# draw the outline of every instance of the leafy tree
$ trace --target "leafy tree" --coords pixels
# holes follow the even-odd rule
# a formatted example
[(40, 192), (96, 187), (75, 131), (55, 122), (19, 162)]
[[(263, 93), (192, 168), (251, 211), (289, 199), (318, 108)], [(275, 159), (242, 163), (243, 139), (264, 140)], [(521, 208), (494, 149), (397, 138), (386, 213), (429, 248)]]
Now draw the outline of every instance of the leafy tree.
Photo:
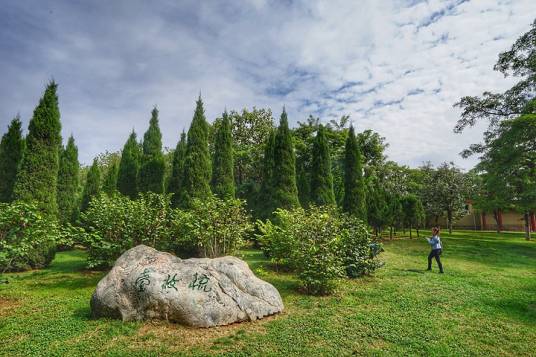
[(60, 221), (63, 223), (74, 222), (77, 216), (80, 202), (78, 194), (79, 186), (80, 165), (78, 159), (78, 149), (75, 143), (73, 136), (70, 136), (65, 149), (61, 150), (58, 176), (57, 199)]
[(101, 190), (101, 177), (100, 168), (96, 159), (94, 159), (93, 163), (88, 172), (85, 186), (82, 197), (81, 206), (81, 211), (83, 212), (88, 208), (92, 198), (99, 195)]
[(382, 228), (385, 224), (385, 214), (383, 211), (386, 204), (385, 194), (380, 185), (379, 180), (377, 176), (373, 170), (366, 180), (366, 199), (367, 207), (366, 205), (367, 219), (368, 223), (373, 227), (376, 235), (380, 233)]
[(499, 176), (486, 172), (482, 169), (485, 164), (481, 164), (477, 166), (476, 172), (473, 173), (472, 180), (474, 187), (474, 195), (472, 196), (474, 208), (484, 213), (492, 213), (496, 224), (497, 233), (501, 233), (503, 227), (502, 226), (500, 218), (501, 211), (508, 209), (514, 208), (510, 202), (509, 197), (506, 197), (504, 184)]
[(58, 212), (56, 193), (57, 193), (57, 182), (59, 166), (59, 151), (61, 144), (61, 131), (60, 114), (58, 105), (57, 84), (52, 81), (47, 86), (43, 95), (34, 111), (33, 116), (29, 124), (29, 130), (26, 140), (26, 150), (21, 163), (20, 169), (17, 175), (13, 193), (15, 199), (28, 202), (33, 201), (37, 202), (41, 210), (55, 217)]
[(208, 143), (208, 124), (206, 121), (201, 97), (199, 97), (196, 103), (196, 109), (188, 132), (186, 156), (184, 167), (184, 171), (183, 182), (184, 188), (181, 193), (180, 202), (181, 207), (186, 208), (191, 207), (193, 199), (206, 199), (210, 194), (211, 164)]
[(181, 134), (179, 142), (178, 142), (173, 154), (172, 172), (168, 187), (168, 193), (172, 193), (171, 202), (172, 207), (180, 207), (180, 199), (181, 191), (183, 188), (182, 183), (184, 171), (184, 165), (186, 157), (187, 148), (186, 135), (184, 131)]
[(498, 123), (502, 120), (525, 114), (536, 113), (536, 103), (533, 96), (536, 91), (536, 19), (532, 24), (530, 30), (517, 39), (510, 49), (499, 54), (498, 60), (493, 69), (500, 72), (505, 76), (521, 77), (519, 81), (509, 89), (502, 93), (484, 92), (481, 97), (471, 96), (464, 96), (454, 105), (462, 109), (461, 117), (455, 127), (454, 132), (462, 132), (466, 127), (475, 125), (479, 119), (486, 118), (489, 122), (489, 126), (484, 135), (484, 143), (471, 145), (469, 149), (462, 152), (462, 156), (466, 157), (476, 153), (483, 153), (488, 149), (490, 144), (498, 134)]
[(106, 173), (104, 177), (103, 184), (103, 192), (110, 196), (117, 192), (117, 188), (119, 169), (119, 160), (113, 160), (107, 168)]
[(133, 130), (123, 148), (119, 168), (117, 184), (118, 191), (122, 194), (134, 199), (138, 196), (138, 175), (140, 163), (140, 158), (141, 154), (139, 145), (134, 131)]
[(366, 209), (365, 184), (362, 169), (361, 155), (354, 131), (353, 127), (351, 127), (346, 141), (345, 151), (344, 174), (344, 187), (343, 210), (348, 213), (357, 217), (363, 220), (367, 219)]
[(489, 150), (483, 157), (478, 166), (497, 179), (496, 194), (524, 214), (526, 239), (530, 239), (530, 215), (536, 208), (536, 115), (530, 114), (510, 120), (506, 120), (499, 125), (497, 137), (489, 143)]
[(331, 171), (331, 161), (329, 144), (325, 132), (325, 128), (320, 124), (315, 140), (313, 144), (312, 157), (311, 186), (311, 199), (313, 204), (321, 206), (322, 205), (335, 205), (335, 199), (333, 189), (333, 179)]
[(404, 225), (408, 227), (410, 234), (410, 238), (412, 238), (412, 229), (416, 228), (418, 233), (419, 227), (423, 224), (424, 216), (424, 212), (421, 201), (417, 196), (412, 194), (409, 194), (401, 198), (401, 204), (403, 215)]
[(11, 122), (6, 133), (3, 136), (0, 143), (0, 202), (12, 202), (13, 188), (23, 155), (24, 149), (24, 140), (22, 136), (21, 122), (19, 116), (16, 116)]
[(272, 178), (273, 186), (273, 191), (272, 191), (274, 206), (278, 208), (292, 208), (300, 206), (298, 196), (296, 181), (296, 176), (295, 157), (292, 140), (292, 136), (288, 126), (287, 112), (283, 110), (280, 120), (280, 124), (276, 132), (274, 151), (274, 166)]
[(401, 199), (399, 194), (389, 194), (385, 196), (385, 201), (386, 203), (381, 211), (381, 222), (389, 226), (390, 229), (389, 234), (391, 240), (393, 238), (393, 234), (400, 226), (402, 222), (403, 214)]
[(363, 162), (365, 167), (378, 167), (384, 162), (386, 158), (384, 152), (388, 146), (385, 142), (385, 138), (380, 136), (379, 134), (369, 129), (361, 133), (357, 134), (357, 140), (363, 156)]
[(141, 164), (139, 172), (139, 192), (146, 192), (163, 193), (164, 189), (164, 178), (165, 164), (162, 149), (162, 137), (159, 126), (158, 119), (158, 111), (156, 107), (152, 110), (149, 128), (144, 135), (143, 146), (143, 150), (141, 160)]
[(213, 193), (222, 198), (235, 198), (235, 189), (233, 169), (233, 153), (232, 136), (230, 119), (226, 111), (224, 112), (222, 121), (216, 132), (215, 137), (212, 171), (212, 180), (211, 184)]

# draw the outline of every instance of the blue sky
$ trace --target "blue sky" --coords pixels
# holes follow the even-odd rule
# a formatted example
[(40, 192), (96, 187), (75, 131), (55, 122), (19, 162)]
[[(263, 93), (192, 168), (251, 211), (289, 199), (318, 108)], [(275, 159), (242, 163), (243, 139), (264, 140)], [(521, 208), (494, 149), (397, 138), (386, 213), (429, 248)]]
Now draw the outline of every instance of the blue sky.
[(373, 129), (388, 139), (388, 157), (402, 164), (417, 166), (428, 159), (434, 163), (453, 161), (465, 168), (473, 167), (476, 159), (464, 160), (457, 154), (471, 143), (480, 141), (484, 124), (460, 134), (451, 132), (460, 112), (451, 106), (463, 95), (479, 95), (483, 90), (502, 91), (514, 81), (491, 70), (499, 52), (507, 49), (530, 25), (536, 16), (534, 0), (360, 1), (283, 1), (259, 0), (237, 1), (85, 1), (3, 0), (0, 12), (0, 130), (4, 133), (10, 120), (19, 112), (26, 127), (46, 83), (53, 78), (58, 81), (64, 140), (72, 133), (79, 147), (81, 161), (88, 164), (97, 153), (120, 150), (133, 127), (141, 137), (147, 128), (152, 106), (158, 105), (164, 146), (174, 147), (183, 128), (188, 128), (199, 91), (203, 96), (207, 117), (210, 122), (224, 110), (269, 106), (277, 119), (284, 105), (287, 109), (291, 123), (304, 120), (311, 114), (325, 122), (348, 113), (358, 130)]

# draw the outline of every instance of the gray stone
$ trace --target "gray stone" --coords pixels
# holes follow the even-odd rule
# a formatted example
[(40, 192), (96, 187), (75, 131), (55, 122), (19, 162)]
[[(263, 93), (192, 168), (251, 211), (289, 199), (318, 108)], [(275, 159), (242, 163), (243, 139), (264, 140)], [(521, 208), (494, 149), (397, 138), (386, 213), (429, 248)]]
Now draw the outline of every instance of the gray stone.
[(281, 312), (284, 306), (278, 290), (270, 284), (256, 277), (245, 262), (235, 257), (228, 256), (214, 259), (202, 258), (181, 259), (168, 253), (161, 252), (141, 244), (127, 251), (119, 257), (111, 271), (99, 282), (91, 300), (91, 308), (92, 316), (117, 318), (127, 321), (153, 319), (168, 320), (195, 327), (207, 327), (231, 324), (235, 322), (250, 321)]

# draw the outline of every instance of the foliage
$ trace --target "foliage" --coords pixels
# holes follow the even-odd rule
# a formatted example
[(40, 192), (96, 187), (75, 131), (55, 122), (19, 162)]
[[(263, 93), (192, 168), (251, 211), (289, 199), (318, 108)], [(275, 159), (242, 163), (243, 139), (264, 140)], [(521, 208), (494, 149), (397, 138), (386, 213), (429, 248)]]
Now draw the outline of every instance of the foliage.
[(16, 176), (20, 166), (24, 151), (24, 138), (22, 137), (22, 133), (20, 117), (16, 116), (11, 122), (6, 133), (2, 137), (0, 144), (0, 202), (12, 202), (13, 190), (15, 182)]
[(310, 176), (311, 176), (310, 196), (312, 204), (319, 205), (335, 205), (335, 198), (333, 188), (333, 177), (331, 171), (331, 161), (329, 144), (325, 133), (326, 129), (320, 124), (312, 149), (312, 164)]
[(422, 203), (417, 196), (412, 194), (405, 195), (401, 199), (401, 204), (403, 215), (403, 222), (405, 227), (409, 227), (410, 231), (410, 238), (412, 238), (412, 228), (419, 229), (425, 222), (425, 215)]
[(520, 80), (509, 89), (502, 93), (484, 92), (481, 97), (471, 96), (464, 96), (454, 105), (462, 109), (461, 117), (455, 127), (455, 132), (462, 132), (466, 127), (475, 125), (479, 119), (486, 118), (489, 122), (489, 126), (484, 135), (484, 143), (472, 145), (461, 154), (466, 157), (476, 153), (483, 153), (489, 149), (490, 142), (497, 136), (499, 129), (498, 125), (500, 121), (524, 114), (536, 113), (536, 103), (533, 98), (536, 90), (536, 20), (534, 20), (529, 31), (516, 40), (510, 50), (500, 53), (493, 70), (501, 72), (505, 77), (509, 76), (520, 77)]
[(70, 136), (65, 149), (61, 149), (58, 178), (57, 199), (58, 203), (59, 217), (61, 223), (73, 222), (77, 219), (80, 202), (78, 193), (79, 191), (79, 185), (80, 165), (78, 159), (78, 149), (72, 136)]
[(361, 153), (355, 136), (353, 127), (350, 127), (349, 133), (346, 142), (345, 149), (344, 172), (344, 191), (343, 204), (342, 206), (344, 211), (363, 220), (367, 220), (365, 189), (365, 184), (363, 174)]
[(13, 193), (15, 199), (27, 202), (36, 202), (41, 210), (55, 217), (58, 213), (57, 198), (57, 184), (59, 165), (59, 151), (61, 144), (61, 131), (60, 114), (58, 105), (57, 84), (53, 81), (48, 84), (44, 93), (34, 111), (33, 116), (29, 124), (28, 134), (26, 138), (26, 148), (16, 180)]
[(259, 202), (257, 210), (258, 216), (259, 216), (265, 219), (270, 217), (276, 208), (272, 197), (273, 189), (273, 180), (275, 164), (274, 159), (275, 136), (276, 137), (275, 131), (272, 130), (269, 135), (264, 145), (264, 153), (262, 169), (262, 180), (261, 189), (259, 193)]
[(56, 241), (60, 233), (60, 229), (58, 224), (54, 217), (42, 213), (37, 205), (33, 203), (28, 203), (21, 201), (16, 201), (10, 204), (0, 203), (0, 272), (26, 270), (32, 268), (36, 269), (47, 266), (54, 259)]
[(141, 156), (140, 147), (137, 141), (136, 134), (133, 130), (123, 148), (120, 161), (117, 184), (117, 188), (120, 193), (134, 199), (138, 196), (138, 176), (140, 164), (140, 158)]
[(140, 192), (146, 192), (163, 193), (164, 189), (164, 179), (165, 163), (162, 151), (162, 135), (159, 127), (158, 118), (158, 111), (156, 107), (152, 109), (149, 127), (144, 136), (144, 141), (143, 139), (141, 162), (138, 179), (138, 187)]
[(272, 183), (271, 198), (273, 201), (273, 207), (289, 209), (300, 206), (298, 196), (296, 181), (295, 157), (292, 140), (292, 136), (288, 126), (288, 118), (285, 110), (283, 109), (275, 138), (275, 143), (273, 151), (274, 163), (272, 178)]
[(181, 191), (183, 188), (183, 182), (184, 166), (186, 155), (187, 146), (186, 139), (186, 135), (183, 130), (181, 134), (180, 139), (173, 153), (173, 157), (171, 177), (169, 181), (168, 188), (167, 192), (174, 194), (171, 198), (172, 207), (176, 208), (180, 206), (180, 199)]
[(196, 109), (188, 133), (186, 155), (183, 180), (184, 189), (180, 193), (180, 206), (184, 208), (188, 208), (192, 206), (194, 199), (206, 199), (210, 194), (211, 164), (208, 143), (208, 124), (205, 117), (202, 100), (200, 96), (196, 103)]
[(222, 198), (235, 198), (235, 186), (233, 170), (233, 148), (231, 126), (230, 119), (226, 111), (224, 112), (222, 121), (217, 130), (215, 135), (214, 146), (211, 187), (214, 194)]
[(95, 267), (104, 268), (112, 266), (116, 259), (125, 251), (139, 244), (144, 244), (162, 250), (169, 249), (169, 239), (172, 229), (170, 217), (171, 212), (169, 196), (150, 193), (140, 194), (138, 200), (130, 200), (128, 197), (116, 194), (111, 197), (105, 194), (98, 195), (92, 199), (87, 210), (81, 214), (82, 227), (86, 230), (79, 239), (88, 249), (88, 266), (91, 268)]
[(84, 189), (82, 196), (80, 210), (85, 211), (89, 206), (91, 199), (96, 196), (101, 192), (101, 174), (97, 159), (94, 159), (93, 163), (88, 172)]
[(224, 199), (211, 195), (203, 200), (195, 199), (190, 209), (186, 211), (174, 210), (173, 227), (175, 240), (171, 243), (174, 247), (175, 252), (179, 255), (183, 252), (190, 252), (189, 247), (195, 247), (200, 256), (212, 258), (235, 254), (243, 246), (248, 235), (253, 228), (249, 216), (244, 208), (245, 202), (238, 199)]
[(103, 182), (102, 187), (103, 192), (109, 195), (113, 195), (117, 190), (117, 186), (119, 170), (119, 160), (112, 160), (105, 173)]

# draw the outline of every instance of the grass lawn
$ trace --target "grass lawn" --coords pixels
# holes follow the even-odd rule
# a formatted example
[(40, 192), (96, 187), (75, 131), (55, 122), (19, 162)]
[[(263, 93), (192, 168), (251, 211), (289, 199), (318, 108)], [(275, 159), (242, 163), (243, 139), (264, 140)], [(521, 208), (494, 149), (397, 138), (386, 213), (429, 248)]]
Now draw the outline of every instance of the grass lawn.
[(259, 251), (246, 250), (243, 255), (257, 275), (275, 285), (282, 294), (286, 309), (283, 314), (252, 323), (243, 323), (219, 328), (195, 329), (162, 322), (132, 323), (103, 319), (93, 320), (89, 318), (89, 299), (97, 283), (104, 273), (84, 270), (84, 251), (59, 252), (52, 265), (46, 270), (4, 275), (10, 283), (0, 285), (0, 355), (11, 356), (44, 355), (164, 355), (168, 354), (185, 355), (225, 354), (230, 355), (414, 355), (536, 355), (536, 241), (526, 242), (520, 234), (506, 234), (462, 232), (449, 236), (443, 233), (445, 275), (438, 274), (436, 265), (433, 272), (425, 272), (428, 244), (422, 239), (387, 241), (382, 258), (387, 264), (375, 276), (341, 283), (337, 294), (329, 297), (308, 297), (297, 292), (297, 282), (292, 275), (272, 272), (265, 267), (265, 260)]

